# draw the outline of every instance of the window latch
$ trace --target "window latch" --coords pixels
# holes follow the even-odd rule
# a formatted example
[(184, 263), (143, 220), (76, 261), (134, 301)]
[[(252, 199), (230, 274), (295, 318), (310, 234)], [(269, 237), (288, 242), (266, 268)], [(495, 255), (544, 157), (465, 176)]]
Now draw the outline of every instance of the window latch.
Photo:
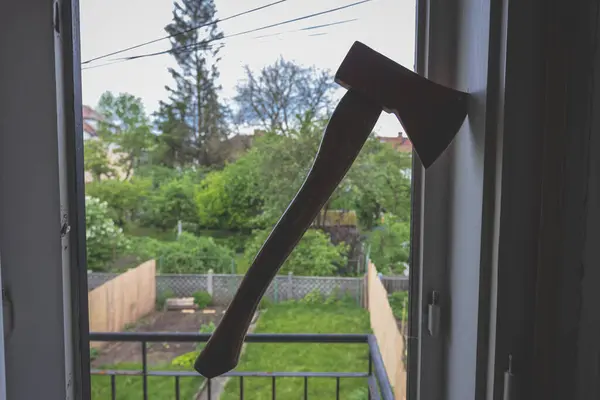
[(431, 295), (431, 300), (428, 306), (428, 327), (429, 335), (433, 337), (438, 336), (440, 327), (441, 313), (439, 301), (439, 292), (433, 291)]

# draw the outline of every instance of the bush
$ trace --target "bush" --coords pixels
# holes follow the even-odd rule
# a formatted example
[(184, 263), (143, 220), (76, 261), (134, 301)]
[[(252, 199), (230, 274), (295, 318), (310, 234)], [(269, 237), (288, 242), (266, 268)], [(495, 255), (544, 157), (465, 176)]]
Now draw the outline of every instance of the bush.
[(140, 262), (150, 259), (157, 259), (157, 267), (161, 273), (186, 274), (207, 273), (211, 268), (216, 273), (230, 273), (233, 254), (228, 248), (218, 245), (211, 237), (199, 237), (184, 232), (178, 240), (165, 242), (146, 237), (132, 238), (131, 252), (137, 256)]
[(303, 299), (299, 300), (299, 304), (314, 305), (335, 305), (339, 306), (344, 305), (356, 306), (356, 299), (348, 293), (340, 293), (339, 288), (335, 288), (328, 297), (324, 296), (317, 288), (308, 293)]
[(200, 310), (201, 309), (205, 308), (208, 306), (212, 303), (212, 297), (208, 292), (204, 291), (198, 291), (193, 294), (194, 302)]
[(192, 351), (176, 357), (172, 360), (171, 365), (175, 367), (182, 367), (188, 369), (194, 368), (193, 367), (194, 363), (198, 354), (196, 351)]
[(168, 289), (156, 295), (156, 305), (157, 309), (162, 310), (164, 310), (166, 303), (167, 299), (176, 297), (174, 292), (172, 290)]
[(269, 298), (265, 297), (263, 297), (260, 302), (259, 305), (259, 310), (265, 310), (269, 308), (273, 303)]
[(216, 327), (214, 323), (214, 322), (211, 321), (209, 324), (203, 324), (200, 329), (199, 332), (200, 333), (212, 333), (215, 331)]
[(388, 300), (393, 312), (395, 318), (401, 321), (406, 321), (408, 314), (408, 291), (399, 291), (393, 293), (388, 296)]
[[(338, 267), (346, 264), (347, 260), (346, 254), (348, 250), (348, 246), (344, 244), (335, 245), (331, 243), (329, 236), (325, 233), (319, 230), (309, 229), (292, 252), (280, 271), (281, 274), (286, 274), (292, 271), (295, 275), (304, 276), (331, 276), (335, 274)], [(243, 273), (248, 269), (259, 250), (271, 231), (265, 230), (257, 232), (253, 240), (248, 243), (238, 273)]]
[(111, 218), (107, 203), (86, 195), (86, 235), (88, 268), (94, 271), (101, 271), (106, 270), (107, 265), (128, 248), (128, 242), (121, 228), (117, 227)]

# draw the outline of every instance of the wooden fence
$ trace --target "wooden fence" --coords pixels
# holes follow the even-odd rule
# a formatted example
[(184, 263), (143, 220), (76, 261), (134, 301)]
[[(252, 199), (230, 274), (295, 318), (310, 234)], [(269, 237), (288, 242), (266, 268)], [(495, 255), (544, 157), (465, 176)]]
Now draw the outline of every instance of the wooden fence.
[(396, 400), (404, 400), (406, 397), (406, 372), (404, 364), (404, 341), (399, 329), (388, 300), (388, 294), (384, 286), (378, 276), (378, 272), (371, 262), (368, 267), (367, 280), (367, 293), (366, 304), (370, 314), (371, 327), (376, 338), (390, 382), (393, 387)]
[[(156, 285), (155, 280), (156, 268), (154, 260), (150, 260), (133, 269), (126, 272), (94, 289), (88, 294), (89, 308), (89, 327), (91, 332), (120, 332), (129, 324), (135, 323), (138, 319), (154, 310), (156, 298)], [(90, 347), (100, 347), (100, 343), (91, 343)]]

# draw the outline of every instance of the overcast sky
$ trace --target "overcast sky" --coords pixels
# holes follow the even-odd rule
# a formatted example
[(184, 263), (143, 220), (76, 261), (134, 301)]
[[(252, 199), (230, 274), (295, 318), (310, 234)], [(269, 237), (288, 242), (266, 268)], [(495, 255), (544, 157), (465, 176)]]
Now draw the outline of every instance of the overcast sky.
[[(372, 0), (372, 1), (321, 16), (224, 40), (224, 46), (220, 53), (222, 58), (218, 66), (220, 72), (221, 98), (226, 101), (235, 95), (235, 84), (244, 77), (243, 66), (247, 64), (255, 70), (272, 63), (280, 56), (306, 66), (314, 66), (335, 71), (353, 42), (358, 40), (391, 58), (412, 69), (414, 60), (415, 0)], [(82, 61), (164, 36), (164, 28), (172, 19), (172, 0), (81, 0), (81, 45)], [(159, 100), (166, 98), (165, 86), (173, 83), (167, 69), (176, 65), (172, 56), (167, 54), (82, 70), (84, 104), (95, 106), (103, 91), (126, 92), (141, 97), (149, 113), (157, 111)], [(280, 4), (224, 22), (219, 25), (225, 36), (349, 4), (359, 0), (288, 0)], [(275, 1), (271, 0), (215, 0), (218, 18), (223, 18)], [(394, 117), (383, 114), (376, 128), (379, 135), (394, 136), (402, 129)], [(115, 57), (121, 57), (170, 49), (169, 41), (165, 40)], [(350, 19), (355, 21), (316, 29), (300, 30), (303, 28), (342, 21)], [(109, 58), (88, 65), (92, 66), (106, 63)]]

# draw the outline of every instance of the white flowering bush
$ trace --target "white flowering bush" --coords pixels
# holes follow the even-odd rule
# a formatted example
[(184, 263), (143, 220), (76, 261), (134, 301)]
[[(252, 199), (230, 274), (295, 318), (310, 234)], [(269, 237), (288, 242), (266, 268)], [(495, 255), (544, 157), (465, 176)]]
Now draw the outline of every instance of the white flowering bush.
[(88, 268), (92, 270), (99, 271), (105, 270), (108, 264), (116, 258), (120, 254), (127, 250), (128, 246), (128, 242), (121, 228), (115, 225), (114, 221), (111, 219), (108, 204), (94, 197), (86, 196), (86, 228), (87, 256)]

